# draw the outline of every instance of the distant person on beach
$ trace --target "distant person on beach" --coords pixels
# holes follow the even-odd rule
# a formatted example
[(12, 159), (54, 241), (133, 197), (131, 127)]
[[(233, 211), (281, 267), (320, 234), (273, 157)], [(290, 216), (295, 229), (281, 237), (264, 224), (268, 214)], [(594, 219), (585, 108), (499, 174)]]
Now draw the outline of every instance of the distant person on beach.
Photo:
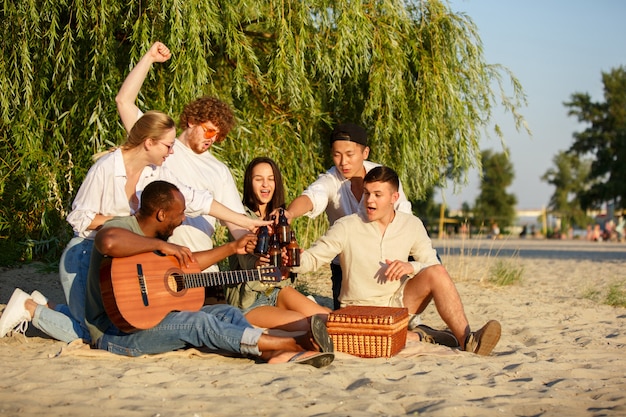
[[(340, 264), (344, 273), (339, 299), (342, 306), (355, 305), (406, 307), (412, 315), (421, 314), (432, 299), (439, 314), (459, 342), (461, 349), (481, 355), (489, 355), (499, 341), (501, 330), (500, 323), (494, 320), (488, 321), (479, 331), (471, 332), (459, 294), (447, 271), (441, 264), (421, 220), (413, 215), (400, 212), (394, 208), (399, 198), (399, 178), (391, 168), (380, 166), (370, 170), (363, 179), (364, 194), (359, 212), (337, 220), (329, 230), (301, 255), (301, 266), (293, 269), (297, 273), (315, 271), (338, 255)], [(415, 261), (406, 262), (410, 255)]]
[(528, 232), (528, 227), (527, 225), (523, 225), (522, 230), (520, 233), (519, 237), (521, 238), (525, 238), (527, 236)]
[[(250, 325), (238, 308), (224, 304), (204, 306), (198, 311), (172, 311), (153, 327), (128, 333), (121, 331), (114, 325), (115, 317), (111, 318), (107, 311), (111, 311), (111, 294), (105, 295), (101, 281), (101, 265), (105, 257), (112, 258), (124, 257), (153, 252), (174, 256), (181, 265), (189, 265), (194, 259), (202, 270), (234, 253), (243, 254), (247, 247), (256, 241), (255, 234), (248, 234), (237, 240), (210, 250), (192, 253), (189, 248), (166, 242), (172, 231), (183, 222), (185, 215), (185, 198), (176, 186), (164, 181), (155, 181), (146, 186), (141, 196), (141, 205), (135, 215), (115, 218), (105, 223), (96, 235), (90, 265), (87, 288), (86, 321), (90, 332), (93, 347), (121, 355), (132, 356), (161, 353), (189, 347), (203, 347), (213, 350), (255, 356), (271, 363), (291, 362), (311, 365), (317, 367), (327, 366), (333, 361), (332, 342), (323, 324), (314, 326), (311, 332), (299, 337), (279, 337), (266, 334), (263, 329)], [(146, 296), (152, 295), (148, 289)]]
[(488, 236), (489, 238), (494, 239), (498, 239), (500, 235), (500, 229), (497, 222), (494, 222), (491, 224), (490, 233)]
[[(313, 218), (325, 212), (331, 226), (340, 218), (357, 212), (363, 192), (363, 179), (367, 172), (380, 165), (367, 160), (370, 150), (368, 145), (367, 132), (363, 127), (352, 123), (343, 123), (336, 126), (330, 135), (331, 151), (334, 166), (327, 171), (305, 189), (303, 193), (289, 204), (285, 213), (288, 219), (294, 219), (303, 215)], [(339, 307), (339, 295), (342, 283), (342, 270), (337, 259), (331, 261), (333, 301), (335, 309)], [(411, 205), (400, 186), (395, 207), (398, 211), (411, 214)]]

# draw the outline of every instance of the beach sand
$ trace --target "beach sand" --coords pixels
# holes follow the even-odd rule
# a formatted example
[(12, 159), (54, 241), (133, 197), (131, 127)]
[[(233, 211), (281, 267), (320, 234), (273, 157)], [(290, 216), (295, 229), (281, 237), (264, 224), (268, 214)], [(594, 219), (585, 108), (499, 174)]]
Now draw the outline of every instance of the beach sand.
[[(473, 253), (455, 254), (459, 241), (435, 241), (444, 262), (456, 282), (472, 327), (476, 329), (489, 319), (498, 319), (502, 325), (502, 338), (491, 356), (484, 357), (436, 346), (412, 346), (408, 349), (425, 355), (403, 353), (392, 358), (362, 359), (339, 353), (333, 365), (320, 369), (294, 364), (269, 365), (244, 358), (234, 358), (193, 350), (149, 357), (127, 358), (51, 340), (30, 326), (26, 336), (19, 334), (0, 339), (0, 416), (372, 416), (426, 415), (436, 416), (626, 416), (626, 308), (604, 305), (602, 299), (610, 285), (620, 283), (624, 290), (625, 244), (576, 242), (574, 249), (565, 242), (512, 241), (505, 244), (522, 250), (511, 255), (499, 250), (505, 243), (482, 242), (489, 247), (488, 254)], [(42, 272), (35, 264), (0, 271), (0, 302), (6, 303), (15, 286), (29, 292), (37, 288), (52, 300), (64, 300), (57, 274)], [(495, 286), (487, 282), (489, 268), (500, 260), (510, 269), (523, 268), (522, 281), (511, 286)], [(308, 288), (326, 301), (330, 293), (329, 271), (300, 277), (307, 282)], [(421, 317), (424, 322), (435, 327), (443, 326), (432, 303)], [(478, 247), (471, 240), (465, 248)]]

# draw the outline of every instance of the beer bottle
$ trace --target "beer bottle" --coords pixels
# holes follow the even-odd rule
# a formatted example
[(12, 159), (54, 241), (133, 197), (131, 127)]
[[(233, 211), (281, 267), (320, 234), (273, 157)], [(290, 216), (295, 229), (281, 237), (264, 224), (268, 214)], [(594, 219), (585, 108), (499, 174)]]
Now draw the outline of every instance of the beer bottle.
[(282, 267), (282, 258), (281, 249), (277, 234), (274, 233), (271, 238), (269, 247), (269, 251), (270, 265), (280, 267)]
[(266, 256), (268, 255), (270, 239), (269, 231), (267, 226), (260, 226), (257, 235), (257, 242), (254, 250), (254, 254), (258, 256)]
[(290, 233), (290, 240), (287, 246), (288, 266), (295, 267), (300, 265), (300, 249), (296, 239), (295, 232), (292, 230)]
[(289, 244), (290, 240), (290, 226), (289, 224), (283, 208), (279, 208), (279, 214), (278, 223), (276, 227), (276, 232), (278, 235), (279, 242), (281, 246), (285, 246)]

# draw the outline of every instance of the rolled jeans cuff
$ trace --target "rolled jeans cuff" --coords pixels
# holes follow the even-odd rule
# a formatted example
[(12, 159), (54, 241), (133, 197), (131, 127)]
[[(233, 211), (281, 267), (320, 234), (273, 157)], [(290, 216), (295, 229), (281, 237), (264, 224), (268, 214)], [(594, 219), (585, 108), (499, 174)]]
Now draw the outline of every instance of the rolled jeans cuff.
[(247, 355), (260, 356), (261, 353), (258, 347), (258, 343), (264, 329), (258, 328), (249, 327), (244, 329), (241, 340), (240, 351), (243, 354)]

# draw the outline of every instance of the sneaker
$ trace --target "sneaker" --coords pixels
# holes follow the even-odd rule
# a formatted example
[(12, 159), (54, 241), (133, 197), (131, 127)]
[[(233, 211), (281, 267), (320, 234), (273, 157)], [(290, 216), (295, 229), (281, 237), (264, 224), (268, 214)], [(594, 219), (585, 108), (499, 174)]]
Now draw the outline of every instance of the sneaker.
[(35, 290), (30, 294), (32, 299), (38, 304), (43, 305), (47, 305), (48, 303), (48, 299), (42, 294), (39, 291)]
[(412, 332), (417, 334), (420, 338), (420, 341), (423, 342), (428, 343), (435, 344), (435, 342), (432, 336), (431, 336), (422, 329), (419, 327), (417, 327), (412, 330)]
[(26, 309), (24, 305), (26, 300), (31, 299), (31, 296), (20, 289), (16, 288), (2, 313), (0, 320), (0, 338), (5, 336), (10, 331), (14, 330), (18, 332), (24, 333), (28, 327), (28, 323), (32, 318), (30, 314)]
[(471, 332), (468, 337), (466, 343), (465, 350), (480, 355), (486, 356), (490, 354), (497, 344), (501, 335), (501, 326), (499, 322), (495, 320), (489, 320), (482, 328), (475, 332)]
[(460, 345), (457, 339), (454, 335), (450, 330), (438, 330), (422, 324), (420, 324), (412, 331), (420, 334), (421, 340), (427, 342), (441, 345), (453, 348), (459, 347)]

